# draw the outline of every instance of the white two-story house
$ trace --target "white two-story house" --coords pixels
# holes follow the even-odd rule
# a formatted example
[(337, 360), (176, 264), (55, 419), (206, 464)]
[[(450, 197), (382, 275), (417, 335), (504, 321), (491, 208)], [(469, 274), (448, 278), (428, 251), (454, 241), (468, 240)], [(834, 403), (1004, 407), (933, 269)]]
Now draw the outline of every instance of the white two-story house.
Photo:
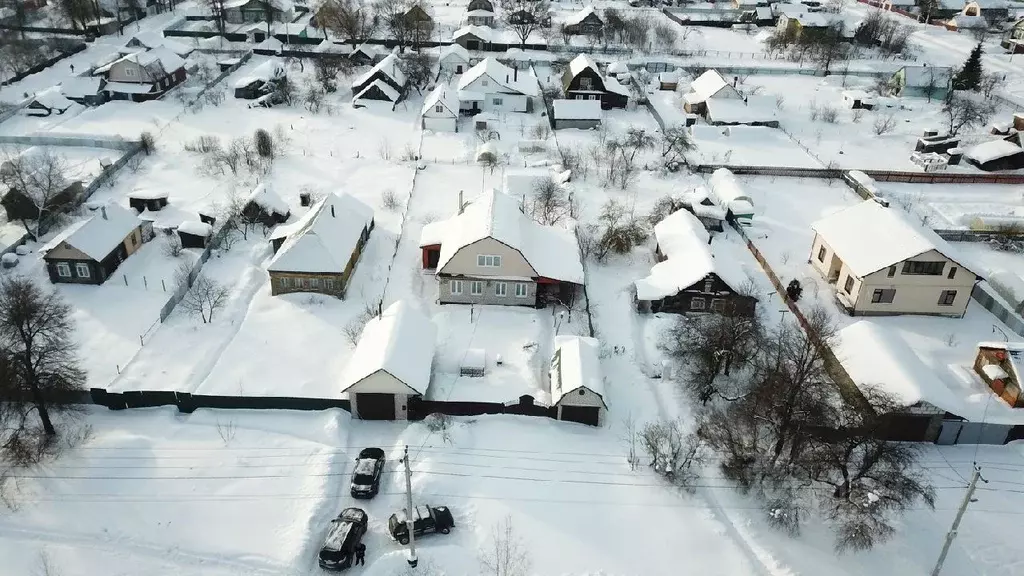
[(480, 112), (531, 112), (533, 108), (533, 99), (539, 95), (539, 85), (537, 79), (529, 73), (505, 66), (492, 58), (486, 58), (465, 72), (459, 80), (457, 93), (462, 114), (474, 115)]
[(982, 278), (966, 267), (964, 261), (951, 246), (932, 231), (910, 221), (895, 209), (885, 207), (872, 200), (844, 209), (812, 224), (815, 235), (809, 260), (813, 267), (835, 287), (837, 301), (850, 315), (878, 315), (917, 314), (961, 317), (965, 312), (974, 287)]
[(458, 213), (447, 220), (430, 223), (423, 228), (420, 241), (423, 269), (434, 270), (438, 284), (438, 302), (530, 306), (542, 306), (549, 302), (571, 303), (585, 278), (577, 242), (570, 230), (537, 224), (523, 213), (517, 199), (492, 189), (463, 205), (461, 197)]

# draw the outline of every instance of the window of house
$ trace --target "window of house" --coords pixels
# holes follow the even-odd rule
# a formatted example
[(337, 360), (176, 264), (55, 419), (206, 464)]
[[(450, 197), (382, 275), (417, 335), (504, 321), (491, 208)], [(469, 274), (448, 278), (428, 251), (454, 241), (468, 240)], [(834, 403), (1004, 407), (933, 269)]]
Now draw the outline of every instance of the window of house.
[(444, 109), (443, 105), (441, 104), (437, 104), (435, 107), (435, 112), (439, 113), (443, 113)]
[(309, 287), (312, 289), (319, 289), (319, 279), (317, 278), (310, 278), (309, 281)]
[(334, 291), (335, 287), (335, 283), (334, 279), (325, 279), (324, 282), (326, 290), (330, 291)]
[(528, 285), (524, 283), (516, 283), (515, 288), (515, 297), (528, 297)]
[(913, 275), (941, 275), (946, 262), (940, 262), (908, 261), (903, 264), (902, 274)]
[(130, 66), (125, 66), (124, 71), (125, 76), (130, 77), (135, 77), (136, 75), (136, 70)]
[(453, 295), (458, 295), (462, 294), (463, 290), (463, 282), (460, 280), (454, 280), (450, 282), (450, 293)]
[(294, 279), (295, 287), (300, 289), (305, 287), (305, 280), (302, 278), (296, 278)]
[(951, 306), (954, 302), (957, 294), (957, 290), (942, 290), (938, 303), (938, 305), (945, 306)]
[(580, 84), (580, 88), (584, 90), (588, 90), (592, 89), (593, 85), (592, 78), (586, 77), (581, 78)]
[(280, 277), (278, 283), (279, 281), (279, 286), (283, 288), (289, 288), (291, 284), (291, 279), (288, 277)]
[(481, 80), (481, 85), (483, 86), (487, 86), (489, 85), (489, 81), (485, 78)]
[(895, 293), (895, 289), (875, 289), (872, 294), (871, 303), (879, 303), (888, 304), (893, 302)]
[(701, 297), (696, 297), (691, 299), (690, 304), (690, 310), (705, 310), (705, 299)]
[(893, 265), (888, 268), (887, 275), (887, 277), (891, 278), (894, 277), (896, 271), (896, 267), (897, 266)]
[(132, 246), (136, 248), (138, 241), (135, 234), (133, 233), (130, 237)]
[(716, 312), (720, 313), (725, 311), (726, 305), (726, 300), (718, 298), (719, 299), (712, 299), (711, 304), (711, 309)]
[(76, 263), (75, 267), (76, 275), (81, 278), (89, 278), (91, 275), (90, 266), (86, 263)]
[(500, 106), (504, 103), (503, 102), (501, 98), (492, 98), (492, 104), (496, 106)]
[(478, 255), (477, 260), (477, 265), (480, 267), (501, 267), (501, 256), (491, 255)]
[(825, 258), (826, 253), (826, 249), (823, 245), (819, 249), (817, 257), (818, 261), (823, 263)]
[(503, 282), (496, 282), (495, 285), (495, 296), (503, 297), (507, 296), (507, 283)]
[(954, 279), (957, 272), (958, 268), (954, 266), (955, 267), (950, 267), (950, 269), (947, 276), (948, 279)]
[(457, 65), (456, 68), (456, 74), (461, 74), (463, 73), (463, 69), (462, 65)]
[(703, 292), (708, 293), (712, 292), (713, 284), (713, 280), (711, 279), (705, 279), (703, 287)]
[(71, 272), (69, 264), (65, 262), (57, 262), (56, 269), (59, 277), (67, 278), (71, 277)]
[(847, 276), (844, 286), (844, 291), (848, 293), (851, 293), (854, 284), (854, 280), (852, 276)]
[(479, 281), (471, 281), (471, 295), (482, 295), (483, 282)]

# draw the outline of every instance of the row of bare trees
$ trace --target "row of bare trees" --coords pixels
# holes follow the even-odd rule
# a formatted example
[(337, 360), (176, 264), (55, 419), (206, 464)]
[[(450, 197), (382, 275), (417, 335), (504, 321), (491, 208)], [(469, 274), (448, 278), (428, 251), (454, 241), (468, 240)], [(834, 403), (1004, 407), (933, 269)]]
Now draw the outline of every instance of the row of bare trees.
[[(922, 503), (933, 507), (935, 492), (918, 465), (918, 445), (886, 441), (890, 416), (901, 407), (895, 399), (873, 387), (851, 392), (833, 377), (826, 348), (835, 343), (837, 327), (828, 311), (817, 307), (808, 312), (805, 330), (791, 322), (767, 327), (757, 318), (731, 313), (681, 317), (660, 344), (681, 368), (680, 386), (699, 408), (696, 429), (688, 436), (662, 430), (655, 437), (663, 445), (676, 446), (688, 467), (701, 460), (702, 449), (715, 453), (721, 472), (738, 490), (760, 501), (769, 522), (795, 535), (809, 514), (816, 513), (834, 529), (836, 551), (868, 549), (892, 537), (899, 514)], [(680, 481), (697, 477), (692, 472)]]

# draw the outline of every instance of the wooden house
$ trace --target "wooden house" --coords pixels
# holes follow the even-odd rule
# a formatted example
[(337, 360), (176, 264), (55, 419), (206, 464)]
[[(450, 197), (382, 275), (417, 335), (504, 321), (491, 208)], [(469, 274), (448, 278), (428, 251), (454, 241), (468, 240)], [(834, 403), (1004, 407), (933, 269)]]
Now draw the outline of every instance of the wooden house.
[(132, 211), (116, 205), (108, 205), (100, 208), (92, 217), (72, 225), (41, 248), (51, 283), (101, 284), (110, 277), (122, 262), (141, 247), (143, 240), (141, 222)]
[(625, 108), (628, 101), (628, 92), (615, 78), (601, 74), (596, 63), (585, 54), (580, 54), (570, 62), (562, 77), (562, 85), (565, 98), (569, 100), (600, 100), (602, 109)]

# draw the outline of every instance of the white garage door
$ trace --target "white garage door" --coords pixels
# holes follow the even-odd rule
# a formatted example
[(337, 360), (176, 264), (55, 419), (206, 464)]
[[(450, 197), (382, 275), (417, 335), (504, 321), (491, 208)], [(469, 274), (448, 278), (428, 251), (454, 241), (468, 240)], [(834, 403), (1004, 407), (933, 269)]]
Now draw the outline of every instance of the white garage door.
[(423, 128), (430, 130), (448, 132), (456, 132), (456, 118), (423, 118)]

